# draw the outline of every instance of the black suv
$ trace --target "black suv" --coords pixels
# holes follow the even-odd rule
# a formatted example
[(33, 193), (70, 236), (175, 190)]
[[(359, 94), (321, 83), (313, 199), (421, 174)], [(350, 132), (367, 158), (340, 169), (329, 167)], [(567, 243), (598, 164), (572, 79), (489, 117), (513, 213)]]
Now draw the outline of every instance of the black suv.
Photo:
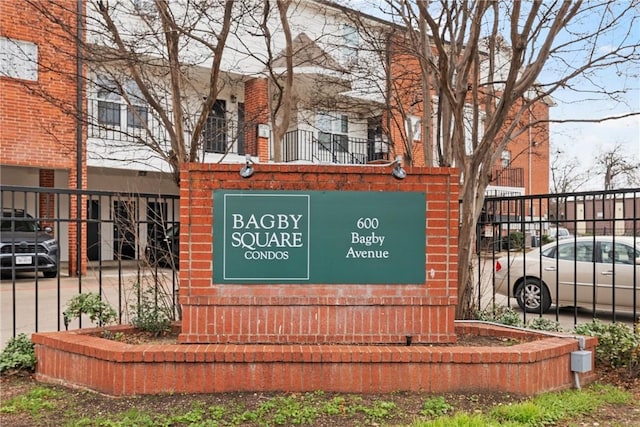
[(44, 277), (51, 278), (56, 277), (58, 273), (58, 261), (59, 247), (58, 242), (51, 234), (52, 230), (49, 226), (43, 230), (34, 218), (21, 209), (3, 209), (0, 221), (0, 273), (4, 275), (12, 271), (19, 272), (42, 272)]

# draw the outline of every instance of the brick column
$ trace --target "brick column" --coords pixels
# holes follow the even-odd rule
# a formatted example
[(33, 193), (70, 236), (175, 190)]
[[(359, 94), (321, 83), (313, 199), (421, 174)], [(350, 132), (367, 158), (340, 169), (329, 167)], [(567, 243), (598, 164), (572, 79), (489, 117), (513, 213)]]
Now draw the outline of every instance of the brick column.
[(245, 94), (245, 122), (247, 128), (245, 132), (246, 149), (246, 153), (254, 156), (258, 156), (261, 162), (267, 162), (269, 158), (269, 149), (268, 138), (258, 138), (258, 124), (269, 124), (268, 103), (268, 81), (263, 78), (256, 78), (245, 82), (244, 86)]
[[(40, 223), (41, 227), (51, 227), (55, 234), (56, 229), (55, 225), (50, 219), (55, 218), (55, 209), (54, 205), (55, 201), (53, 193), (45, 193), (43, 192), (39, 194), (39, 205), (37, 213), (40, 219)], [(54, 170), (50, 169), (39, 169), (39, 186), (43, 188), (54, 188)]]

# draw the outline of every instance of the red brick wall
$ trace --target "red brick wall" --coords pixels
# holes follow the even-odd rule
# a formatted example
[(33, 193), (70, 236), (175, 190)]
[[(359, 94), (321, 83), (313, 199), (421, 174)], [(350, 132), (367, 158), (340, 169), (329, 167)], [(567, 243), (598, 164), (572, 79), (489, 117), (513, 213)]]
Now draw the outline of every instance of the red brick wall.
[[(185, 164), (181, 174), (181, 230), (180, 301), (183, 311), (181, 342), (188, 343), (406, 343), (406, 335), (411, 335), (414, 343), (453, 342), (455, 338), (453, 325), (457, 282), (458, 179), (457, 170), (433, 168), (407, 168), (407, 179), (395, 180), (386, 166), (291, 166), (258, 164), (254, 175), (248, 179), (240, 178), (238, 165)], [(217, 189), (328, 191), (409, 191), (426, 193), (425, 230), (427, 238), (426, 257), (426, 284), (404, 285), (266, 284), (260, 285), (212, 284), (213, 212), (213, 192)]]
[[(76, 105), (76, 64), (74, 35), (76, 26), (75, 1), (61, 1), (45, 0), (40, 2), (46, 11), (61, 24), (55, 24), (24, 1), (2, 1), (0, 17), (0, 35), (5, 38), (37, 44), (39, 63), (37, 81), (21, 80), (0, 76), (0, 121), (2, 128), (0, 135), (0, 161), (2, 165), (33, 167), (46, 170), (40, 182), (43, 187), (65, 187), (64, 183), (53, 183), (53, 170), (66, 170), (68, 174), (67, 188), (77, 188), (77, 150), (75, 109)], [(75, 223), (69, 223), (69, 272), (73, 274), (86, 270), (86, 266), (77, 267), (76, 263), (77, 228)], [(81, 155), (83, 160), (81, 188), (86, 188), (86, 147), (83, 146)], [(43, 217), (52, 214), (54, 207), (43, 198), (40, 202)], [(76, 212), (76, 200), (72, 199), (70, 207), (72, 212)], [(82, 260), (86, 259), (86, 248), (82, 245)]]
[[(84, 388), (117, 396), (172, 393), (264, 392), (280, 391), (293, 392), (317, 391), (355, 393), (385, 393), (403, 391), (430, 393), (467, 392), (494, 392), (533, 395), (543, 392), (571, 388), (574, 384), (574, 375), (570, 369), (571, 351), (578, 351), (578, 341), (572, 337), (551, 336), (487, 324), (468, 323), (456, 326), (456, 334), (485, 335), (521, 340), (518, 345), (485, 347), (473, 346), (263, 345), (233, 345), (221, 344), (199, 345), (154, 344), (134, 345), (98, 338), (100, 330), (37, 333), (32, 336), (37, 359), (36, 380)], [(595, 371), (576, 374), (582, 385), (595, 381)], [(597, 339), (585, 336), (585, 349), (591, 352), (592, 367)], [(129, 326), (108, 328), (113, 331), (127, 333)]]
[[(41, 193), (39, 196), (39, 205), (38, 214), (41, 219), (39, 224), (44, 227), (50, 226), (55, 232), (55, 225), (53, 221), (48, 221), (48, 219), (55, 219), (55, 199), (53, 193)], [(54, 170), (46, 169), (41, 169), (39, 172), (39, 186), (50, 188), (54, 187)]]
[[(58, 169), (74, 169), (76, 158), (75, 119), (73, 115), (62, 112), (60, 107), (64, 104), (66, 108), (75, 105), (76, 94), (75, 81), (75, 59), (67, 55), (67, 51), (74, 46), (58, 27), (41, 17), (39, 13), (30, 9), (25, 1), (4, 1), (0, 18), (0, 35), (7, 38), (35, 43), (38, 49), (39, 68), (37, 81), (18, 80), (0, 76), (0, 120), (3, 128), (0, 133), (1, 149), (0, 157), (3, 164)], [(52, 6), (51, 13), (66, 22), (71, 28), (75, 28), (75, 17), (63, 8)], [(44, 94), (54, 97), (55, 103), (47, 102)], [(75, 2), (66, 2), (66, 6), (71, 6)]]
[[(400, 155), (410, 152), (410, 158), (415, 166), (425, 166), (423, 146), (420, 141), (408, 142), (402, 113), (421, 117), (423, 112), (421, 71), (415, 54), (404, 49), (407, 42), (399, 38), (393, 48), (391, 64), (391, 112), (388, 131), (394, 145), (393, 150)], [(513, 154), (511, 167), (524, 169), (524, 187), (527, 194), (549, 194), (549, 105), (542, 100), (535, 103), (531, 109), (531, 116), (527, 113), (523, 114), (518, 125), (513, 133), (515, 135), (506, 147)], [(517, 103), (506, 116), (503, 130), (508, 129), (523, 105)], [(531, 129), (519, 134), (520, 130), (524, 129), (532, 123)], [(535, 144), (529, 152), (530, 141)], [(436, 95), (433, 89), (431, 97)], [(473, 102), (469, 95), (469, 104)], [(500, 167), (500, 160), (495, 164)]]
[(394, 159), (396, 155), (402, 155), (407, 162), (420, 167), (425, 165), (423, 146), (420, 137), (416, 136), (409, 142), (404, 117), (411, 116), (421, 117), (423, 113), (423, 101), (422, 84), (420, 67), (415, 55), (406, 52), (402, 45), (408, 41), (398, 41), (394, 48), (390, 71), (391, 75), (390, 88), (391, 97), (390, 101), (391, 109), (388, 121), (388, 127), (387, 131), (393, 144), (392, 151)]
[(255, 156), (259, 156), (262, 163), (268, 161), (268, 140), (265, 138), (258, 138), (257, 133), (257, 124), (269, 124), (268, 101), (268, 84), (266, 79), (262, 78), (256, 78), (245, 82), (245, 122), (247, 125), (245, 132), (246, 153)]
[[(511, 167), (524, 169), (524, 186), (526, 194), (549, 194), (549, 186), (550, 163), (549, 155), (550, 151), (549, 140), (549, 106), (540, 101), (532, 106), (530, 112), (525, 112), (520, 119), (523, 128), (532, 122), (531, 128), (514, 137), (507, 146), (507, 150), (511, 151)], [(513, 119), (509, 118), (506, 125), (510, 124)], [(531, 181), (529, 177), (529, 171), (531, 171)]]

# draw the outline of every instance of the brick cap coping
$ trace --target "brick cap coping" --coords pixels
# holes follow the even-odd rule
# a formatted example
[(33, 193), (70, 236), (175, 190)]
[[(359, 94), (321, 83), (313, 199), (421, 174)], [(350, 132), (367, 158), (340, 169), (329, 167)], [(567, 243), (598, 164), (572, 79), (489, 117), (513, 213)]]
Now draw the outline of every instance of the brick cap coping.
[[(426, 344), (404, 345), (340, 345), (266, 344), (128, 344), (93, 336), (105, 328), (82, 329), (73, 331), (34, 333), (32, 337), (34, 344), (113, 362), (214, 362), (223, 363), (290, 362), (321, 363), (328, 362), (355, 363), (404, 362), (457, 363), (531, 363), (552, 358), (578, 349), (578, 339), (574, 335), (552, 334), (522, 329), (505, 327), (483, 322), (456, 323), (456, 334), (496, 336), (526, 341), (510, 346), (473, 346)], [(586, 348), (594, 348), (598, 339), (585, 336)], [(131, 330), (129, 325), (106, 328), (115, 332)]]

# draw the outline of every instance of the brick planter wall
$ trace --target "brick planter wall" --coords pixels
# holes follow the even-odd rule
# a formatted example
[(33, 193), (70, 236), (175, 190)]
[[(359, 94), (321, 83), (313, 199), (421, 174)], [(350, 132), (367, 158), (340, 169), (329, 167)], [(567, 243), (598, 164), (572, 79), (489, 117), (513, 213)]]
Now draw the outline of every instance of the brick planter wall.
[[(413, 343), (450, 343), (456, 340), (453, 323), (457, 292), (458, 175), (456, 170), (449, 168), (407, 168), (408, 176), (403, 181), (392, 178), (390, 166), (337, 166), (257, 164), (252, 178), (244, 179), (239, 176), (239, 165), (186, 164), (181, 175), (180, 300), (183, 315), (180, 343), (287, 344), (404, 344), (410, 335)], [(213, 284), (212, 258), (213, 246), (213, 191), (218, 189), (260, 190), (421, 192), (426, 194), (425, 218), (426, 248), (426, 283), (413, 285), (399, 284)]]
[[(99, 329), (33, 334), (37, 359), (36, 378), (41, 381), (85, 388), (116, 396), (167, 393), (206, 393), (236, 391), (315, 391), (358, 393), (380, 393), (396, 391), (439, 393), (460, 391), (503, 392), (531, 395), (545, 391), (571, 388), (576, 378), (583, 384), (595, 380), (594, 371), (574, 375), (571, 369), (571, 353), (580, 349), (576, 337), (559, 336), (475, 322), (455, 323), (458, 210), (458, 176), (450, 169), (410, 169), (402, 182), (391, 177), (389, 167), (353, 167), (256, 165), (256, 173), (249, 179), (241, 179), (236, 165), (189, 164), (181, 174), (180, 302), (184, 313), (177, 344), (134, 345), (98, 338)], [(408, 191), (425, 193), (426, 275), (425, 284), (213, 284), (213, 189), (292, 190)], [(521, 340), (517, 345), (482, 347), (455, 345), (458, 335), (490, 335)], [(593, 364), (596, 338), (584, 338)], [(126, 333), (127, 325), (108, 329)]]
[[(523, 340), (521, 344), (503, 347), (426, 346), (288, 345), (241, 345), (219, 344), (193, 345), (134, 345), (111, 341), (93, 336), (98, 330), (39, 333), (33, 335), (38, 363), (35, 377), (40, 381), (90, 389), (115, 396), (169, 393), (207, 393), (237, 391), (278, 391), (297, 392), (323, 390), (328, 392), (375, 393), (406, 391), (441, 393), (461, 391), (480, 392), (500, 392), (531, 395), (546, 391), (572, 388), (575, 379), (570, 369), (570, 353), (579, 349), (577, 339), (568, 336), (560, 337), (475, 322), (466, 322), (456, 327), (456, 334), (490, 335)], [(587, 384), (596, 378), (592, 371), (578, 375), (581, 384)], [(596, 338), (586, 337), (586, 349), (595, 353)], [(108, 328), (117, 331), (125, 331), (127, 327)]]

